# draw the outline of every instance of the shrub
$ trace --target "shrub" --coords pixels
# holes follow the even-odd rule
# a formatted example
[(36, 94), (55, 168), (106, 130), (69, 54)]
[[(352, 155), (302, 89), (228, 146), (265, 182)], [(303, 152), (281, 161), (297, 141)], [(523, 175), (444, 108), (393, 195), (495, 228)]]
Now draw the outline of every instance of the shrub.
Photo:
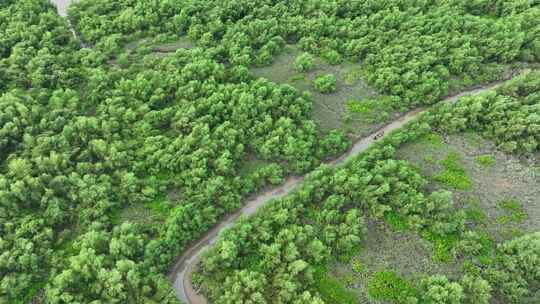
[(461, 279), (461, 284), (464, 290), (465, 296), (464, 304), (489, 304), (491, 299), (491, 293), (492, 289), (491, 285), (487, 281), (480, 277), (467, 274)]
[(306, 72), (314, 68), (314, 59), (312, 55), (308, 53), (304, 52), (306, 53), (303, 53), (297, 57), (294, 64), (294, 68), (299, 72)]
[(523, 299), (529, 295), (531, 286), (537, 286), (540, 282), (540, 232), (536, 232), (506, 242), (500, 245), (497, 249), (497, 256), (496, 261), (488, 271), (489, 280), (496, 288), (497, 292), (511, 303), (523, 303)]
[(326, 74), (328, 75), (323, 75), (316, 78), (314, 82), (314, 86), (317, 91), (321, 93), (331, 93), (336, 91), (337, 80), (335, 76), (331, 74)]
[(493, 242), (487, 234), (474, 231), (467, 231), (462, 238), (457, 244), (455, 248), (455, 253), (460, 256), (465, 256), (469, 257), (473, 256), (479, 258), (481, 262), (490, 262), (493, 245)]
[(425, 279), (421, 281), (422, 291), (422, 303), (429, 304), (462, 304), (464, 297), (463, 287), (459, 284), (454, 282), (450, 282), (445, 276), (437, 275)]

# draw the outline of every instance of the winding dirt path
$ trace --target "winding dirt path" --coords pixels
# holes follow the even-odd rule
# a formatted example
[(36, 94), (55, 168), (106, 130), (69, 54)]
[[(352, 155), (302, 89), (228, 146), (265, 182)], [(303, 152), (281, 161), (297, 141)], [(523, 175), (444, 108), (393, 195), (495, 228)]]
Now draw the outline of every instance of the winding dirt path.
[(58, 14), (63, 17), (67, 17), (67, 12), (69, 5), (73, 2), (75, 2), (75, 0), (51, 0), (51, 2), (55, 4), (57, 8)]
[[(258, 208), (272, 200), (280, 198), (285, 196), (293, 190), (303, 181), (303, 177), (293, 176), (287, 179), (284, 184), (274, 189), (263, 192), (247, 202), (244, 207), (234, 213), (229, 215), (224, 218), (213, 228), (204, 235), (200, 240), (193, 244), (184, 251), (170, 271), (169, 278), (173, 284), (177, 297), (182, 301), (189, 304), (207, 304), (208, 302), (206, 298), (194, 288), (191, 281), (195, 266), (200, 261), (203, 251), (216, 242), (221, 231), (234, 224), (239, 217), (243, 215), (248, 216), (252, 215), (256, 212)], [(410, 121), (416, 118), (422, 113), (428, 109), (420, 108), (411, 111), (366, 137), (357, 141), (349, 150), (338, 158), (326, 163), (333, 167), (338, 166), (367, 149), (373, 143), (379, 140), (392, 131), (400, 128)], [(466, 95), (477, 95), (496, 88), (515, 75), (511, 75), (509, 78), (498, 82), (476, 88), (454, 95), (443, 100), (442, 102), (453, 102)], [(527, 73), (527, 70), (517, 74)]]
[(68, 18), (67, 11), (70, 4), (76, 2), (76, 0), (51, 0), (51, 2), (55, 4), (57, 8), (58, 14), (62, 17), (66, 18), (68, 22), (69, 28), (73, 35), (76, 40), (80, 41), (82, 47), (85, 48), (89, 48), (89, 45), (84, 42), (76, 31), (70, 19)]

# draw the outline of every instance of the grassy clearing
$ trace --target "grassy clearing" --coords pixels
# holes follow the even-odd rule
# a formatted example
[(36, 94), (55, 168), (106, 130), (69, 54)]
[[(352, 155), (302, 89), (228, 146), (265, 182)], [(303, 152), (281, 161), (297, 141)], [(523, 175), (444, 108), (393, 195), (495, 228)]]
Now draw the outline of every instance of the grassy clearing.
[(515, 156), (509, 155), (497, 150), (492, 142), (482, 139), (477, 133), (467, 132), (462, 134), (449, 136), (443, 141), (441, 136), (435, 134), (405, 145), (397, 151), (398, 157), (409, 161), (418, 168), (423, 175), (433, 178), (433, 182), (427, 188), (434, 190), (441, 188), (447, 188), (453, 192), (457, 206), (464, 209), (467, 223), (475, 227), (480, 227), (486, 231), (490, 237), (498, 242), (523, 233), (537, 231), (540, 227), (540, 176), (534, 172), (539, 163), (540, 158), (521, 159)]
[(129, 221), (146, 225), (163, 223), (167, 217), (170, 211), (174, 205), (165, 198), (161, 198), (154, 201), (144, 204), (132, 205), (122, 209), (115, 221), (119, 223), (118, 224)]
[(125, 45), (110, 63), (115, 66), (126, 68), (133, 64), (136, 64), (141, 61), (144, 56), (149, 55), (156, 56), (162, 58), (174, 53), (177, 49), (191, 49), (197, 47), (194, 43), (185, 36), (172, 41), (164, 42), (168, 39), (159, 38), (151, 39), (147, 38), (139, 39), (135, 39)]
[[(269, 66), (252, 68), (254, 76), (266, 78), (273, 82), (291, 85), (300, 91), (306, 91), (310, 92), (313, 102), (312, 118), (318, 123), (324, 133), (334, 129), (344, 130), (352, 138), (362, 137), (374, 131), (387, 119), (392, 116), (387, 112), (389, 103), (385, 104), (379, 95), (363, 81), (361, 64), (352, 62), (343, 62), (334, 66), (320, 58), (314, 57), (312, 63), (302, 64), (300, 69), (296, 60), (304, 54), (294, 46), (287, 46), (282, 54), (277, 56), (273, 64)], [(317, 91), (314, 86), (315, 78), (332, 73), (336, 78), (335, 91), (322, 93)]]
[(258, 158), (257, 158), (253, 155), (248, 155), (244, 161), (242, 163), (238, 171), (238, 175), (242, 177), (246, 177), (255, 172), (259, 169), (267, 165), (271, 164), (272, 163)]
[[(448, 262), (442, 263), (435, 258), (437, 251), (444, 252), (433, 245), (433, 241), (421, 237), (416, 233), (409, 231), (404, 222), (399, 216), (388, 212), (385, 216), (384, 223), (380, 222), (368, 221), (368, 230), (364, 240), (354, 256), (347, 262), (338, 262), (333, 265), (331, 272), (338, 281), (354, 290), (357, 295), (357, 303), (388, 303), (386, 301), (402, 296), (409, 296), (414, 294), (414, 287), (409, 283), (421, 279), (424, 275), (445, 274), (451, 277), (455, 277), (460, 265), (451, 258)], [(444, 247), (445, 254), (451, 254), (455, 240), (441, 240), (441, 245), (446, 241), (453, 244)]]
[(167, 53), (171, 53), (174, 52), (179, 49), (190, 49), (195, 47), (196, 45), (190, 40), (186, 37), (181, 37), (181, 38), (175, 41), (164, 43), (156, 43), (151, 46), (153, 52)]

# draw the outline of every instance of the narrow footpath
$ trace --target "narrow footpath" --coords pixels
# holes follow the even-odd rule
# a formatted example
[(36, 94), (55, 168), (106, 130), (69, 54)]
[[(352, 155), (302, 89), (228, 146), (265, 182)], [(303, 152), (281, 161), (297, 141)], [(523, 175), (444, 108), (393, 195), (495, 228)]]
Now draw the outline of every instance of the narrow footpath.
[[(169, 274), (169, 278), (173, 284), (177, 297), (186, 304), (208, 304), (207, 299), (195, 289), (192, 283), (192, 276), (196, 265), (198, 264), (205, 249), (214, 244), (218, 239), (220, 232), (234, 224), (240, 216), (249, 216), (255, 214), (258, 208), (275, 199), (282, 198), (291, 192), (303, 181), (304, 177), (291, 176), (282, 185), (278, 187), (259, 194), (255, 197), (246, 203), (244, 207), (234, 213), (229, 215), (224, 218), (213, 228), (209, 231), (199, 240), (186, 249), (179, 257)], [(352, 147), (345, 153), (336, 159), (325, 164), (333, 167), (337, 167), (370, 147), (372, 143), (380, 140), (386, 135), (400, 128), (423, 113), (428, 108), (418, 108), (407, 113), (368, 136), (361, 139), (354, 143)], [(466, 95), (477, 95), (495, 89), (508, 80), (507, 79), (470, 90), (451, 96), (441, 102), (451, 103)], [(529, 73), (527, 69), (518, 74)]]

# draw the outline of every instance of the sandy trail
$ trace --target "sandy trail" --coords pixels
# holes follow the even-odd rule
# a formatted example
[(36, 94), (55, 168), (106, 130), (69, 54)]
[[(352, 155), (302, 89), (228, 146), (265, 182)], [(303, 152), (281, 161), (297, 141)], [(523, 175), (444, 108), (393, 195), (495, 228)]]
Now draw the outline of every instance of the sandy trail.
[[(238, 218), (243, 215), (248, 216), (253, 215), (257, 209), (272, 200), (284, 197), (292, 191), (303, 181), (303, 177), (293, 176), (287, 179), (282, 185), (259, 194), (247, 202), (244, 207), (234, 213), (229, 215), (224, 218), (213, 228), (209, 231), (198, 241), (190, 246), (179, 258), (169, 273), (169, 277), (173, 284), (177, 297), (182, 301), (189, 304), (208, 304), (207, 299), (194, 288), (191, 282), (191, 278), (194, 270), (194, 266), (198, 264), (204, 250), (216, 242), (220, 232), (235, 223)], [(326, 163), (333, 167), (339, 166), (348, 160), (369, 148), (371, 144), (379, 140), (391, 132), (400, 128), (427, 110), (426, 108), (418, 108), (407, 113), (368, 136), (357, 141), (353, 145), (348, 151), (336, 159)], [(460, 98), (467, 95), (476, 95), (497, 88), (507, 80), (503, 80), (498, 82), (472, 89), (446, 98), (441, 102), (454, 102)]]

